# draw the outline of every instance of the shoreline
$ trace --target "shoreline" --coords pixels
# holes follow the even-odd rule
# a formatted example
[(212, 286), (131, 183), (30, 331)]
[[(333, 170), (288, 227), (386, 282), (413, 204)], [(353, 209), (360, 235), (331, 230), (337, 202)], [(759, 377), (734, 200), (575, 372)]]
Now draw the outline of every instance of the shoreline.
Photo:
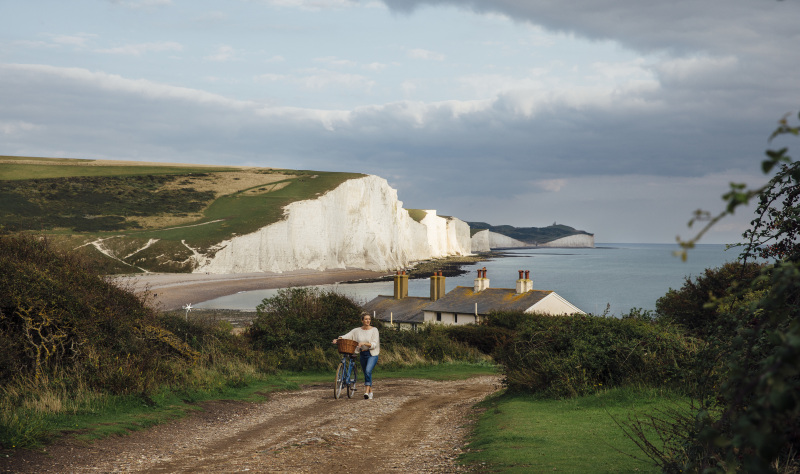
[(338, 283), (373, 279), (385, 276), (387, 273), (360, 269), (349, 268), (320, 271), (312, 270), (298, 270), (280, 273), (261, 272), (257, 273), (229, 274), (177, 273), (156, 273), (109, 276), (109, 281), (122, 288), (144, 296), (148, 305), (160, 311), (172, 311), (182, 309), (185, 304), (194, 304), (245, 291), (296, 287)]
[[(267, 272), (226, 274), (184, 273), (154, 273), (107, 276), (108, 280), (122, 288), (144, 296), (148, 305), (160, 311), (170, 311), (181, 310), (187, 304), (195, 304), (246, 291), (289, 288), (329, 284), (365, 283), (390, 280), (395, 273), (388, 271), (374, 271), (355, 268), (320, 270), (303, 269), (280, 273)], [(449, 257), (418, 262), (408, 269), (411, 278), (415, 279), (428, 278), (434, 270), (443, 270), (446, 276), (455, 276), (467, 273), (462, 267), (477, 264), (482, 261), (503, 257), (504, 253), (495, 251), (464, 256)]]

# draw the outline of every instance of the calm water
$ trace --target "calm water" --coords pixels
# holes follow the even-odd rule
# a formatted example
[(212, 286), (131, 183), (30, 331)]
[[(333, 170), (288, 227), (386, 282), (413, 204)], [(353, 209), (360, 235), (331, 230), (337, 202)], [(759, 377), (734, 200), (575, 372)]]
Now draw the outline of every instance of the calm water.
[[(446, 281), (447, 292), (458, 286), (472, 286), (478, 268), (486, 267), (491, 288), (514, 288), (518, 277), (518, 270), (529, 270), (535, 289), (552, 290), (586, 312), (601, 314), (610, 304), (610, 313), (617, 315), (628, 312), (632, 308), (655, 309), (655, 301), (671, 288), (680, 288), (687, 276), (696, 277), (705, 269), (717, 267), (726, 262), (735, 260), (738, 254), (737, 248), (725, 252), (724, 245), (703, 244), (690, 251), (687, 263), (671, 254), (679, 247), (668, 244), (598, 244), (594, 249), (530, 249), (505, 251), (510, 256), (463, 267), (470, 272), (459, 277), (448, 277)], [(274, 295), (278, 290), (261, 290), (240, 293), (197, 304), (197, 308), (253, 310), (263, 299)], [(320, 288), (334, 288), (360, 302), (366, 302), (379, 295), (392, 295), (393, 282), (324, 285)], [(426, 279), (409, 281), (409, 296), (429, 296), (429, 281)]]

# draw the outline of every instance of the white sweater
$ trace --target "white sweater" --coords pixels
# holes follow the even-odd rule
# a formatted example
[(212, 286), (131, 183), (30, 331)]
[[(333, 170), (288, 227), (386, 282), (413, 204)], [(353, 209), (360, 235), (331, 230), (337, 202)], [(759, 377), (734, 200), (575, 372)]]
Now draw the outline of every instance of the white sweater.
[(362, 343), (371, 343), (370, 351), (370, 355), (375, 356), (379, 355), (380, 348), (379, 347), (379, 336), (378, 329), (375, 327), (370, 328), (369, 330), (365, 330), (359, 327), (352, 330), (345, 335), (339, 337), (346, 339), (356, 340), (359, 344), (356, 353), (360, 353)]

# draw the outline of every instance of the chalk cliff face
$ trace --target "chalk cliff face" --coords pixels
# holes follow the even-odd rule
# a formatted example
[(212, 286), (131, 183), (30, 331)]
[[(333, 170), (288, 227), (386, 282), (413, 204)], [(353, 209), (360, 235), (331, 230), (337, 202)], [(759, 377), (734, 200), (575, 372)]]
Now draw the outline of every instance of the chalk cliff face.
[(583, 234), (577, 234), (558, 239), (539, 245), (539, 247), (550, 247), (573, 248), (594, 248), (595, 244), (593, 235)]
[(280, 272), (302, 269), (360, 268), (374, 270), (391, 270), (404, 267), (414, 261), (456, 255), (465, 255), (472, 252), (469, 225), (458, 219), (437, 216), (435, 211), (429, 211), (421, 222), (414, 221), (397, 198), (397, 193), (384, 179), (373, 175), (347, 181), (316, 199), (294, 202), (286, 207), (284, 220), (262, 228), (254, 233), (235, 237), (216, 246), (212, 257), (197, 257), (195, 272), (223, 273)]
[(497, 248), (506, 248), (529, 247), (530, 245), (516, 239), (494, 232), (487, 230), (482, 230), (477, 232), (472, 236), (471, 243), (471, 248), (473, 252), (485, 252)]
[(482, 230), (473, 235), (471, 241), (471, 248), (473, 252), (484, 252), (498, 248), (533, 247), (549, 247), (572, 248), (594, 248), (595, 244), (593, 235), (583, 234), (577, 234), (557, 239), (550, 242), (534, 245), (523, 242), (504, 235), (486, 230)]

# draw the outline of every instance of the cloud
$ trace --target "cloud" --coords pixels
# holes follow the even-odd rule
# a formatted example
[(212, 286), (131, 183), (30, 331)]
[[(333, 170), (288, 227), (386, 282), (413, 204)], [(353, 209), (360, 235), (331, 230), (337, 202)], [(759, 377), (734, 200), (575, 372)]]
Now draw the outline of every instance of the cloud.
[[(57, 94), (56, 90), (63, 89), (65, 84), (71, 84), (79, 87), (84, 90), (105, 91), (113, 93), (120, 93), (131, 94), (141, 98), (164, 100), (178, 100), (202, 104), (217, 104), (239, 109), (253, 104), (249, 102), (232, 100), (219, 95), (195, 89), (165, 85), (142, 79), (128, 79), (118, 75), (90, 71), (82, 68), (65, 68), (43, 65), (15, 64), (0, 64), (0, 72), (8, 75), (8, 79), (18, 86), (29, 78), (39, 84), (48, 83), (54, 86), (63, 85), (54, 89), (52, 93)], [(89, 96), (77, 95), (77, 91), (67, 88), (68, 93), (74, 94), (73, 99), (78, 101), (91, 100)], [(37, 83), (30, 86), (35, 88)]]
[(110, 3), (128, 8), (135, 9), (143, 9), (157, 7), (168, 6), (173, 4), (172, 0), (108, 0)]
[(266, 2), (274, 6), (283, 7), (299, 8), (305, 10), (316, 11), (334, 9), (351, 8), (359, 5), (358, 1), (346, 0), (269, 0)]
[(216, 48), (215, 52), (211, 54), (203, 57), (204, 59), (209, 61), (224, 62), (235, 60), (237, 59), (237, 51), (232, 47), (227, 45), (223, 45)]
[(541, 26), (550, 31), (571, 34), (592, 40), (613, 40), (639, 51), (666, 51), (681, 52), (702, 50), (727, 52), (758, 48), (753, 41), (763, 39), (765, 32), (779, 43), (789, 44), (779, 40), (799, 37), (795, 19), (800, 11), (800, 5), (793, 2), (753, 2), (749, 0), (716, 0), (699, 3), (692, 0), (678, 0), (671, 2), (632, 2), (625, 0), (612, 0), (601, 2), (590, 0), (577, 0), (568, 4), (539, 0), (383, 0), (391, 10), (408, 13), (423, 5), (451, 5), (483, 14), (499, 13), (517, 21)]
[(97, 35), (93, 34), (83, 33), (79, 33), (74, 35), (53, 35), (51, 36), (53, 43), (64, 46), (85, 47), (88, 41), (97, 37)]
[(154, 52), (177, 51), (182, 51), (183, 47), (180, 43), (174, 42), (152, 42), (150, 43), (131, 44), (118, 47), (102, 49), (97, 49), (96, 52), (110, 54), (140, 56), (147, 53)]
[(390, 66), (386, 64), (377, 62), (373, 62), (363, 66), (364, 69), (366, 69), (374, 71), (380, 71), (385, 69)]
[(37, 125), (29, 122), (21, 121), (0, 121), (0, 133), (7, 135), (13, 135), (35, 130), (41, 128)]
[(551, 179), (547, 180), (542, 180), (535, 182), (536, 186), (546, 191), (551, 192), (558, 192), (567, 185), (567, 180), (563, 179)]
[(666, 60), (656, 64), (653, 68), (658, 74), (661, 81), (668, 84), (690, 81), (701, 81), (706, 82), (715, 80), (721, 76), (729, 76), (737, 73), (740, 66), (738, 58), (734, 56), (729, 55), (724, 57), (707, 57), (695, 56), (678, 58)]
[(342, 59), (335, 56), (329, 56), (325, 57), (313, 58), (314, 62), (322, 63), (330, 66), (339, 67), (352, 67), (357, 65), (357, 63), (351, 60)]
[(445, 55), (424, 49), (416, 48), (418, 49), (412, 49), (407, 52), (407, 57), (414, 59), (428, 60), (435, 61), (445, 61)]
[(50, 49), (55, 48), (59, 48), (60, 45), (49, 42), (42, 41), (24, 40), (16, 40), (11, 42), (11, 45), (17, 48), (40, 48), (44, 49), (46, 48)]
[(222, 11), (208, 11), (210, 12), (205, 12), (194, 17), (193, 21), (203, 24), (212, 24), (223, 23), (229, 19), (229, 15)]
[(324, 89), (334, 85), (349, 88), (368, 90), (375, 85), (374, 81), (362, 75), (345, 73), (315, 68), (312, 68), (301, 71), (303, 74), (297, 77), (298, 82), (308, 89)]
[(265, 73), (257, 76), (253, 79), (257, 82), (274, 82), (287, 80), (291, 77), (283, 74)]

